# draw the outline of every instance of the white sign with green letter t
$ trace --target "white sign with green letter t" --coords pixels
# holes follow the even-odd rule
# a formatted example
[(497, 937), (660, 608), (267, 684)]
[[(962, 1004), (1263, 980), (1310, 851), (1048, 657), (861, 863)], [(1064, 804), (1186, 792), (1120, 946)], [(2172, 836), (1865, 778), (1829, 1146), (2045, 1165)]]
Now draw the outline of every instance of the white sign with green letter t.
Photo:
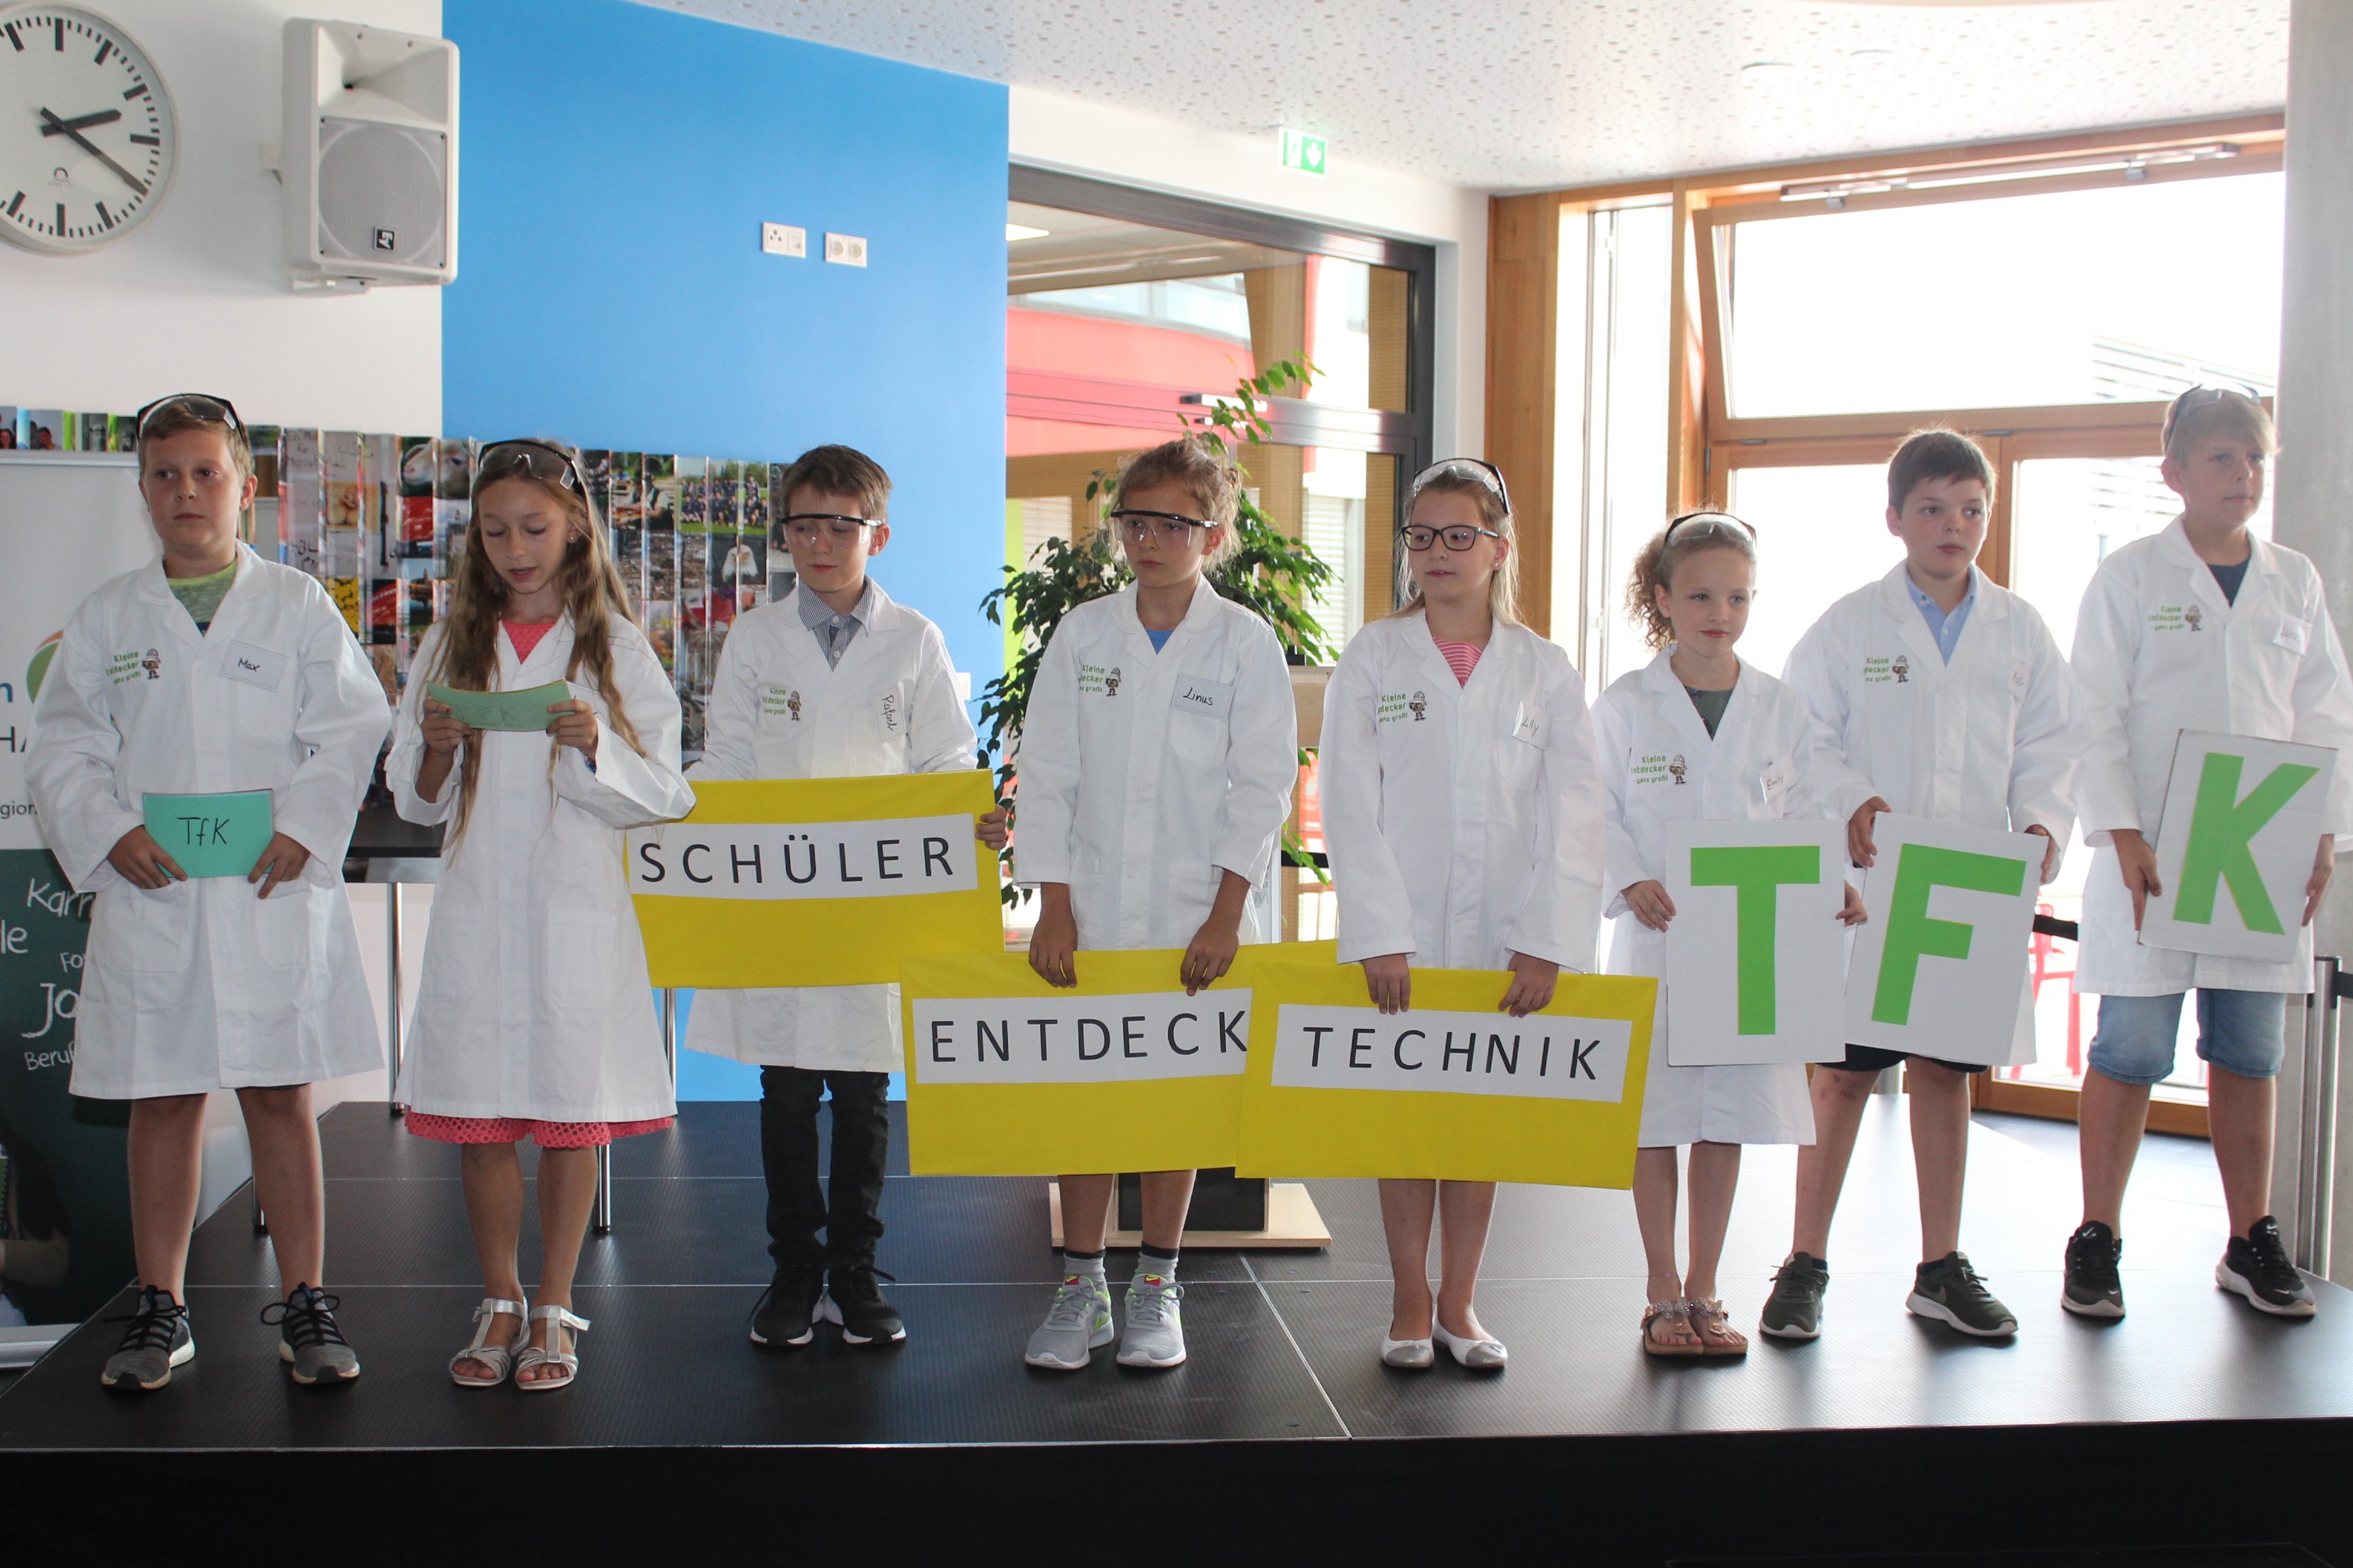
[(1864, 895), (1870, 919), (1858, 929), (1845, 989), (1847, 1039), (1856, 1043), (1964, 1063), (1993, 1065), (2010, 1061), (2028, 971), (2034, 907), (2046, 841), (2038, 836), (1883, 814), (1874, 825), (1875, 862), (1866, 878)]
[(1835, 820), (1681, 821), (1669, 824), (1666, 889), (1676, 908), (1664, 943), (1668, 1060), (1676, 1067), (1838, 1061), (1845, 1055), (1840, 1005), (1844, 935), (1837, 918), (1842, 904), (1846, 858), (1844, 826)]
[(2178, 738), (2156, 839), (2159, 893), (2147, 900), (2140, 933), (2142, 946), (2277, 963), (2293, 961), (2337, 757), (2334, 749), (2186, 730)]

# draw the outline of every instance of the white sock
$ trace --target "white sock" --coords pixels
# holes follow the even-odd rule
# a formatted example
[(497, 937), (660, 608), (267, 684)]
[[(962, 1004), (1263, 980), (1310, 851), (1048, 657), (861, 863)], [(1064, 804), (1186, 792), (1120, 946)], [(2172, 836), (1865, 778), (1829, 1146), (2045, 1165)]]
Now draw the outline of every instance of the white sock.
[(1165, 1284), (1176, 1284), (1179, 1259), (1175, 1257), (1163, 1258), (1146, 1252), (1139, 1254), (1134, 1276), (1139, 1280), (1148, 1275), (1156, 1277)]

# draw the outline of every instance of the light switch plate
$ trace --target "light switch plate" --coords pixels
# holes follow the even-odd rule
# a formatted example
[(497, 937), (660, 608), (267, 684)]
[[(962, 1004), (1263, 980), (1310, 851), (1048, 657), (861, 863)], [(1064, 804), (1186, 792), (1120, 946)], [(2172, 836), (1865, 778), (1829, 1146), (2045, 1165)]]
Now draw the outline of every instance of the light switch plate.
[(805, 227), (776, 223), (763, 223), (762, 227), (762, 250), (768, 254), (805, 258), (807, 255), (807, 236)]
[(862, 268), (868, 265), (867, 239), (861, 237), (828, 232), (825, 237), (825, 258), (828, 262)]

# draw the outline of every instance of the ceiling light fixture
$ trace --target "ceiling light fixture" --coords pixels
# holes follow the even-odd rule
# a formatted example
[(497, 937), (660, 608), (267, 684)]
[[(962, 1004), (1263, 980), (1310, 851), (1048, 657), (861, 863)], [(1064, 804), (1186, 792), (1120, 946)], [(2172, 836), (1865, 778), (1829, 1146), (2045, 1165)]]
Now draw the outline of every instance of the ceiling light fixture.
[(1770, 81), (1783, 79), (1798, 71), (1798, 68), (1793, 62), (1772, 60), (1761, 60), (1746, 63), (1739, 68), (1738, 77), (1745, 81)]

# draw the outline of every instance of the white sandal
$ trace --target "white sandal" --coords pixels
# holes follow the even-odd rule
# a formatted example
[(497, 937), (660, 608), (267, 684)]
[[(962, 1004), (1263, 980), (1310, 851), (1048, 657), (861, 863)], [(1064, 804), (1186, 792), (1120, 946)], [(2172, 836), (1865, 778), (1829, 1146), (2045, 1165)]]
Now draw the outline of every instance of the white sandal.
[[(525, 1320), (529, 1308), (522, 1301), (486, 1297), (473, 1313), (476, 1329), (471, 1343), (450, 1360), (449, 1370), (453, 1382), (464, 1387), (492, 1387), (503, 1383), (509, 1374), (515, 1352), (527, 1343), (527, 1323), (518, 1323), (514, 1339), (505, 1346), (488, 1343), (495, 1316), (504, 1314)], [(493, 1376), (466, 1376), (459, 1369), (470, 1362), (491, 1369)]]
[[(575, 1351), (555, 1351), (526, 1344), (516, 1360), (515, 1372), (551, 1364), (563, 1369), (563, 1376), (525, 1380), (518, 1375), (515, 1386), (525, 1392), (545, 1391), (567, 1387), (576, 1377), (580, 1362)], [(561, 1331), (567, 1329), (576, 1333), (589, 1330), (589, 1321), (574, 1314), (568, 1308), (549, 1303), (531, 1310), (530, 1321), (548, 1321), (547, 1338), (555, 1343)]]

